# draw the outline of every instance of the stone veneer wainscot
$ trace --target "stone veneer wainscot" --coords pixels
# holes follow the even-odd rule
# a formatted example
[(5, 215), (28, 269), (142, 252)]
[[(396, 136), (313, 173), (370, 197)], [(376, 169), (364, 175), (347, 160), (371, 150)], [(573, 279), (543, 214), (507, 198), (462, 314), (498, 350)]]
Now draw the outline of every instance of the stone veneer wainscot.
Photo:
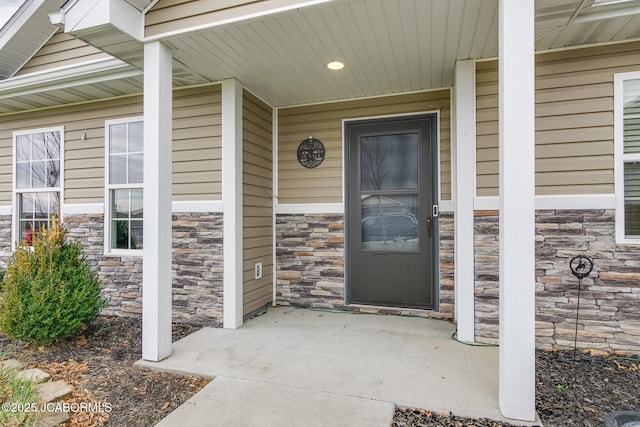
[[(578, 280), (571, 274), (568, 263), (572, 257), (582, 254), (594, 259), (594, 270), (590, 277), (583, 279), (581, 295), (578, 328), (578, 348), (640, 354), (640, 245), (617, 245), (615, 241), (615, 210), (538, 210), (536, 214), (536, 342), (538, 348), (573, 348), (578, 290)], [(477, 211), (475, 216), (476, 260), (476, 340), (483, 342), (498, 342), (498, 211)]]
[[(222, 319), (222, 215), (218, 213), (182, 213), (173, 215), (172, 229), (173, 241), (173, 321), (213, 326), (221, 326)], [(104, 255), (104, 217), (101, 213), (87, 215), (69, 215), (64, 217), (64, 224), (69, 230), (69, 239), (80, 241), (93, 268), (97, 271), (102, 283), (102, 293), (107, 299), (109, 304), (103, 314), (139, 317), (142, 311), (142, 256), (122, 256)]]
[[(426, 315), (423, 311), (397, 308), (378, 308), (374, 307), (358, 308), (344, 305), (345, 295), (344, 262), (344, 216), (335, 214), (293, 214), (277, 216), (276, 225), (277, 285), (277, 303), (285, 305), (293, 305), (307, 307), (354, 310), (375, 313)], [(440, 265), (440, 313), (430, 313), (434, 316), (450, 318), (453, 314), (454, 292), (453, 288), (454, 266), (454, 252), (453, 213), (443, 213), (439, 219), (440, 249), (439, 253)]]

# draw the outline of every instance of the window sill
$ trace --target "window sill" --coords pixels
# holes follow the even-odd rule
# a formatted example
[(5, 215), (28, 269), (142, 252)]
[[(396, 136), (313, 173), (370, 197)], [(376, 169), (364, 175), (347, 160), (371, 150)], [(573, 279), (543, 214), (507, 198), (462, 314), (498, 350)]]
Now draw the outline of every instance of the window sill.
[(143, 251), (141, 250), (112, 250), (108, 252), (106, 250), (103, 255), (105, 257), (140, 257), (140, 259), (143, 255)]

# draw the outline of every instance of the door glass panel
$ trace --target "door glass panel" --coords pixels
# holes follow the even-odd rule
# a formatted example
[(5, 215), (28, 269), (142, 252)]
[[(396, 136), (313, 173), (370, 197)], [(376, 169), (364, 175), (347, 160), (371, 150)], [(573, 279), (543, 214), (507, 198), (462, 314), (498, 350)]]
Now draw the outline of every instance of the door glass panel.
[(362, 229), (361, 250), (376, 252), (409, 252), (414, 253), (419, 251), (418, 195), (377, 195), (361, 195), (361, 201)]
[(418, 176), (418, 133), (407, 133), (405, 134), (397, 134), (373, 136), (364, 136), (360, 138), (361, 178), (361, 191), (382, 190), (417, 190)]

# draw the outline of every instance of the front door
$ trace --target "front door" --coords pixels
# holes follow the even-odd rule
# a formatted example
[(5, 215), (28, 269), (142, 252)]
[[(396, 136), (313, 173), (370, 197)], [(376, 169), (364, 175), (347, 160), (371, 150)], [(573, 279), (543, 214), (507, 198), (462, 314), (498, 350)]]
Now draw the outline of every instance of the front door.
[(399, 118), (352, 122), (346, 125), (347, 157), (347, 199), (346, 228), (347, 246), (347, 303), (434, 309), (434, 270), (437, 213), (435, 183), (436, 115), (425, 115)]

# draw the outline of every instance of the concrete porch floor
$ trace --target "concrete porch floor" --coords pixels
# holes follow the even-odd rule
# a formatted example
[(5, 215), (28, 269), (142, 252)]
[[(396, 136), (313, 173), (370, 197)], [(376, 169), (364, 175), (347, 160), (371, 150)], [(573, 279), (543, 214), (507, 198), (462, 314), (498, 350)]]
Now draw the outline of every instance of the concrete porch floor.
[(498, 408), (498, 348), (466, 346), (453, 340), (455, 325), (443, 320), (383, 315), (341, 313), (276, 306), (263, 315), (248, 321), (238, 330), (205, 328), (173, 344), (173, 356), (160, 362), (138, 361), (138, 365), (153, 369), (217, 378), (200, 392), (162, 421), (159, 426), (244, 425), (390, 425), (395, 405), (422, 408), (444, 413), (504, 420)]

